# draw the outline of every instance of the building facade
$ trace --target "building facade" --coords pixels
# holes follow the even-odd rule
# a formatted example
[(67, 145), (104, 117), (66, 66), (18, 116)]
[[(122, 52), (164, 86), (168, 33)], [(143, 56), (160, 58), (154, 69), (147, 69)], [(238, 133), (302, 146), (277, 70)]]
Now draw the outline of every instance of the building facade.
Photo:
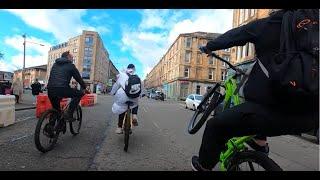
[[(233, 12), (233, 28), (235, 28), (246, 24), (254, 20), (260, 19), (268, 16), (271, 9), (234, 9)], [(231, 63), (236, 64), (238, 64), (242, 62), (251, 60), (253, 59), (255, 55), (255, 51), (254, 46), (252, 43), (247, 43), (246, 45), (242, 46), (232, 47), (231, 50), (231, 56), (230, 54)]]
[[(31, 88), (31, 84), (36, 80), (34, 79), (38, 79), (39, 82), (44, 85), (45, 84), (47, 83), (47, 78), (46, 80), (47, 74), (47, 65), (40, 65), (42, 66), (37, 66), (26, 68), (25, 67), (24, 74), (24, 88)], [(21, 70), (14, 71), (13, 81), (15, 81), (18, 77), (21, 82), (22, 78), (22, 70), (20, 69)]]
[(0, 71), (0, 82), (7, 82), (12, 83), (13, 81), (13, 76), (14, 74), (12, 72)]
[(102, 40), (98, 33), (93, 31), (83, 31), (81, 35), (71, 38), (67, 42), (51, 47), (48, 56), (48, 71), (47, 80), (49, 77), (51, 68), (57, 58), (61, 57), (61, 54), (66, 51), (70, 51), (73, 56), (73, 62), (79, 71), (86, 84), (89, 86), (92, 92), (96, 92), (98, 86), (100, 88), (105, 88), (108, 84), (109, 80), (113, 75), (114, 73), (118, 73), (118, 71), (111, 61), (109, 57), (109, 53), (105, 48)]
[[(174, 99), (185, 99), (190, 93), (200, 94), (204, 94), (208, 87), (212, 87), (216, 83), (225, 80), (226, 76), (226, 71), (227, 65), (216, 59), (208, 56), (205, 54), (200, 53), (198, 47), (206, 44), (209, 39), (213, 39), (221, 35), (216, 33), (196, 32), (192, 33), (180, 34), (154, 68), (148, 74), (146, 78), (145, 85), (147, 89), (151, 89), (160, 90), (164, 92), (167, 98)], [(221, 50), (216, 52), (221, 57), (229, 61), (230, 57), (230, 50)]]

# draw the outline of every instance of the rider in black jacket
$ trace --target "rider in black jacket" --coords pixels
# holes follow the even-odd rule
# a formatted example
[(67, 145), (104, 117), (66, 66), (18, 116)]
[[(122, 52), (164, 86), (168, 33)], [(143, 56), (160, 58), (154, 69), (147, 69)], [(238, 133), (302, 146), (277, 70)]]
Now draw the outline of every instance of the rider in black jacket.
[(55, 109), (60, 111), (60, 102), (61, 98), (72, 98), (70, 104), (68, 112), (65, 115), (67, 119), (73, 118), (71, 117), (76, 107), (80, 102), (81, 98), (84, 94), (84, 91), (80, 91), (76, 89), (71, 88), (69, 84), (72, 77), (79, 83), (82, 89), (87, 88), (78, 70), (72, 62), (73, 57), (68, 51), (61, 54), (61, 58), (56, 59), (54, 64), (52, 67), (47, 87), (48, 89), (48, 95), (52, 105)]
[(263, 137), (266, 136), (276, 136), (290, 134), (297, 134), (309, 131), (313, 128), (319, 126), (319, 106), (302, 110), (303, 105), (300, 106), (301, 111), (297, 112), (282, 105), (271, 93), (272, 86), (263, 68), (269, 69), (271, 60), (273, 56), (279, 53), (281, 24), (283, 15), (286, 11), (280, 10), (268, 17), (251, 22), (247, 24), (231, 30), (213, 40), (208, 42), (206, 46), (200, 49), (210, 55), (212, 51), (229, 48), (235, 46), (242, 46), (249, 42), (254, 43), (256, 52), (256, 56), (259, 60), (253, 67), (248, 80), (244, 88), (244, 94), (246, 102), (234, 107), (225, 110), (208, 121), (203, 135), (202, 142), (199, 152), (199, 157), (193, 155), (192, 162), (192, 166), (194, 170), (200, 171), (211, 170), (219, 160), (220, 152), (225, 149), (225, 144), (227, 140), (233, 137), (238, 137), (247, 135), (258, 134)]

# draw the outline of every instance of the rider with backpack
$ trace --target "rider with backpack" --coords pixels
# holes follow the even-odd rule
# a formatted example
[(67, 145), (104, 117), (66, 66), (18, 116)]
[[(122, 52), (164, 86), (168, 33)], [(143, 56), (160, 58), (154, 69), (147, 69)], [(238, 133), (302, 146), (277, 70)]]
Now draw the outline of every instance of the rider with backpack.
[(213, 40), (208, 42), (206, 46), (199, 48), (204, 52), (210, 55), (212, 51), (229, 48), (235, 46), (242, 46), (249, 42), (255, 43), (256, 56), (255, 63), (252, 68), (243, 89), (243, 93), (246, 101), (240, 105), (227, 109), (208, 120), (203, 136), (198, 158), (196, 155), (192, 157), (192, 166), (193, 170), (200, 171), (212, 170), (218, 161), (220, 152), (225, 149), (225, 144), (228, 139), (241, 136), (258, 134), (262, 137), (267, 136), (274, 136), (303, 133), (319, 126), (319, 16), (319, 9), (309, 9), (307, 10), (279, 10), (272, 13), (269, 17), (257, 20), (231, 30), (225, 33)]
[(129, 64), (125, 72), (120, 72), (120, 74), (118, 74), (116, 83), (114, 84), (110, 93), (110, 94), (115, 96), (115, 100), (113, 105), (112, 108), (112, 112), (116, 114), (119, 114), (118, 125), (116, 132), (118, 134), (122, 134), (123, 132), (122, 126), (124, 117), (128, 106), (127, 106), (126, 102), (130, 101), (134, 103), (133, 104), (130, 108), (132, 108), (132, 112), (133, 116), (132, 118), (132, 122), (134, 126), (138, 126), (138, 120), (137, 116), (138, 110), (138, 103), (142, 90), (142, 86), (140, 78), (135, 74), (135, 67), (133, 64)]

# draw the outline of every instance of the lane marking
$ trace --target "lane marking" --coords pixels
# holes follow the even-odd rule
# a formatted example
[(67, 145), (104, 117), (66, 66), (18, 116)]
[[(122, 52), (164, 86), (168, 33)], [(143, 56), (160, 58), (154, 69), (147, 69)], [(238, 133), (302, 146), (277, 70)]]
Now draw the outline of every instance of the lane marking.
[(153, 124), (159, 129), (161, 128), (157, 125), (157, 122), (156, 124), (153, 120)]
[(147, 111), (144, 106), (143, 109), (147, 114)]
[(178, 104), (182, 106), (185, 107), (185, 104), (183, 104), (180, 103)]
[(28, 116), (30, 117), (27, 117), (23, 119), (17, 119), (16, 123), (17, 122), (22, 122), (27, 120), (31, 118), (33, 118), (33, 116)]
[(31, 134), (29, 134), (19, 137), (11, 139), (10, 142), (14, 142), (21, 139), (34, 135), (33, 134), (32, 132)]

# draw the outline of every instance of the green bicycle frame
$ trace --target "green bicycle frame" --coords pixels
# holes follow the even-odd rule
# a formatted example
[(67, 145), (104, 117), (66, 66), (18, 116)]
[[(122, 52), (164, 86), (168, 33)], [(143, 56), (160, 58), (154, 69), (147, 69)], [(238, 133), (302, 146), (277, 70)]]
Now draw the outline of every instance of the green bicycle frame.
[[(227, 166), (231, 157), (237, 152), (239, 152), (245, 150), (245, 142), (246, 142), (253, 138), (253, 136), (244, 136), (242, 137), (236, 137), (229, 140), (226, 144), (227, 150), (222, 152), (221, 152), (219, 161), (221, 162), (220, 168), (222, 171), (226, 171)], [(239, 95), (234, 93), (237, 88), (237, 83), (235, 78), (234, 77), (236, 76), (230, 76), (224, 83), (225, 89), (226, 89), (224, 101), (224, 105), (223, 109), (225, 109), (238, 105), (242, 103), (239, 97)]]

